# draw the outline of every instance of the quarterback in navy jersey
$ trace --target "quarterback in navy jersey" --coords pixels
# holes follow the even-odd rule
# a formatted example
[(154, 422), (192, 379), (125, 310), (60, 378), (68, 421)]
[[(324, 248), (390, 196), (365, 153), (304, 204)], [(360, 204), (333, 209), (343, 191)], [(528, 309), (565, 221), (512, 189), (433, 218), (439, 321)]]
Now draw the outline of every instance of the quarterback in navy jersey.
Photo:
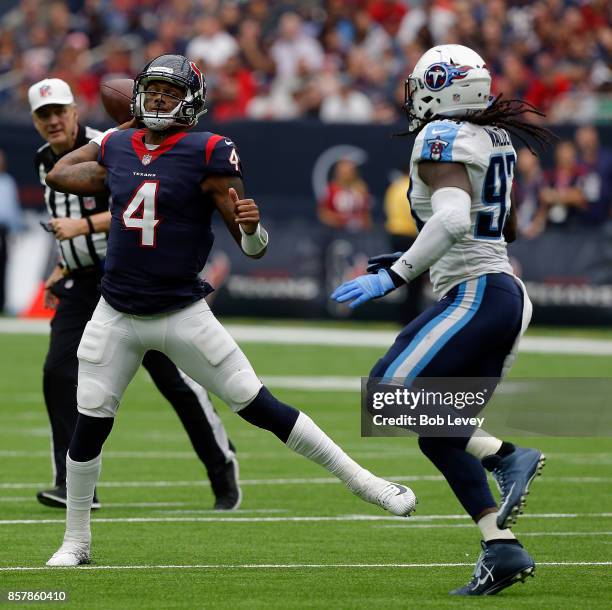
[(234, 142), (221, 136), (189, 131), (204, 111), (206, 84), (197, 66), (180, 55), (163, 55), (148, 63), (134, 82), (132, 113), (147, 129), (135, 129), (135, 122), (109, 132), (62, 159), (46, 177), (50, 187), (78, 194), (94, 194), (109, 190), (112, 197), (112, 218), (102, 296), (79, 344), (78, 421), (67, 456), (67, 505), (66, 528), (63, 544), (46, 564), (52, 566), (75, 566), (90, 561), (90, 507), (100, 468), (102, 447), (112, 427), (121, 398), (147, 350), (155, 349), (164, 353), (190, 377), (214, 393), (250, 424), (269, 430), (294, 451), (318, 463), (345, 483), (352, 493), (399, 516), (409, 516), (417, 501), (411, 489), (379, 478), (355, 462), (305, 414), (277, 400), (261, 382), (236, 342), (216, 319), (203, 298), (212, 288), (197, 278), (212, 247), (211, 216), (216, 209), (245, 255), (258, 259), (265, 254), (269, 236), (261, 224), (258, 206), (252, 199), (245, 199), (238, 154)]
[[(66, 507), (66, 456), (78, 417), (77, 400), (78, 359), (77, 350), (85, 328), (100, 298), (100, 285), (107, 248), (107, 237), (111, 219), (108, 193), (89, 198), (55, 191), (45, 184), (45, 177), (61, 157), (81, 147), (100, 135), (99, 131), (79, 124), (75, 99), (68, 84), (60, 79), (45, 79), (29, 87), (28, 95), (34, 126), (46, 143), (38, 149), (35, 158), (35, 169), (41, 183), (45, 186), (44, 197), (50, 217), (49, 226), (57, 240), (59, 260), (45, 283), (44, 305), (55, 310), (50, 329), (49, 347), (43, 369), (43, 392), (50, 423), (54, 486), (37, 492), (37, 498), (42, 504), (59, 508)], [(237, 508), (241, 501), (241, 491), (238, 486), (238, 465), (235, 448), (229, 439), (206, 391), (186, 376), (162, 353), (151, 349), (141, 362), (162, 395), (171, 404), (188, 434), (194, 449), (206, 469), (215, 498), (215, 510), (231, 510)], [(94, 494), (93, 509), (101, 506)]]
[[(144, 141), (146, 129), (130, 129), (109, 133), (101, 143), (98, 162), (107, 169), (107, 186), (113, 194), (112, 221), (113, 230), (110, 234), (102, 293), (107, 302), (119, 311), (136, 314), (152, 314), (175, 310), (206, 296), (213, 289), (198, 277), (204, 266), (213, 244), (211, 217), (215, 207), (203, 204), (201, 184), (210, 176), (242, 177), (241, 167), (234, 143), (229, 139), (210, 133), (179, 131), (169, 136), (155, 149), (148, 148)], [(129, 267), (124, 264), (126, 259), (130, 260)]]

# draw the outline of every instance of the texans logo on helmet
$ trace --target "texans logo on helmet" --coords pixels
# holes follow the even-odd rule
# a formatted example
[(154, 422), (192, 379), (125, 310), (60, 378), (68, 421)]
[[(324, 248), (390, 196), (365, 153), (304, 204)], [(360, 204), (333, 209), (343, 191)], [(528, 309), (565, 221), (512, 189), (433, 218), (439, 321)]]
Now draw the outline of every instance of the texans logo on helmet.
[(458, 80), (465, 78), (472, 66), (460, 66), (444, 63), (437, 63), (430, 66), (425, 73), (425, 84), (431, 91), (438, 91)]

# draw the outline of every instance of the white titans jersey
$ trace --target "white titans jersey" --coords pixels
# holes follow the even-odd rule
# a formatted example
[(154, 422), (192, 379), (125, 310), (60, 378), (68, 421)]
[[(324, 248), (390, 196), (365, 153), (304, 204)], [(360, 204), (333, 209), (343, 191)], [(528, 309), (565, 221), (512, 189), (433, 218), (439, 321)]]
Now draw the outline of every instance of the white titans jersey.
[(471, 230), (431, 267), (430, 276), (436, 297), (440, 297), (454, 286), (464, 281), (490, 273), (513, 273), (508, 259), (503, 230), (511, 205), (510, 199), (516, 155), (508, 134), (505, 130), (493, 127), (484, 127), (465, 122), (456, 122), (449, 120), (439, 120), (429, 123), (418, 135), (414, 144), (411, 161), (409, 201), (419, 231), (433, 214), (431, 203), (431, 190), (418, 175), (418, 162), (423, 161), (464, 163), (472, 186), (471, 217)]

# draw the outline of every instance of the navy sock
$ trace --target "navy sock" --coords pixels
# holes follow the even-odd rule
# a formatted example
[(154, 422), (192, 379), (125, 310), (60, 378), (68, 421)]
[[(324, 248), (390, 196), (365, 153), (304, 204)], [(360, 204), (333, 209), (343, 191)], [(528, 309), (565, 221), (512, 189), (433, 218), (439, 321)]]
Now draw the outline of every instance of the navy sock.
[(462, 450), (447, 444), (448, 439), (442, 439), (427, 437), (419, 437), (419, 446), (422, 451), (432, 462), (444, 476), (456, 496), (469, 515), (474, 519), (487, 509), (496, 508), (497, 504), (492, 495), (487, 479), (486, 472), (479, 460)]
[(301, 411), (283, 403), (274, 397), (265, 386), (262, 386), (258, 394), (249, 405), (238, 412), (238, 415), (248, 422), (256, 426), (269, 431), (276, 435), (285, 444)]
[(486, 547), (487, 546), (491, 546), (499, 544), (512, 544), (517, 545), (523, 547), (517, 539), (494, 539), (485, 542)]
[(114, 418), (100, 418), (87, 416), (79, 413), (76, 426), (72, 438), (68, 452), (71, 459), (78, 462), (84, 462), (89, 461), (101, 454), (102, 447), (113, 426)]

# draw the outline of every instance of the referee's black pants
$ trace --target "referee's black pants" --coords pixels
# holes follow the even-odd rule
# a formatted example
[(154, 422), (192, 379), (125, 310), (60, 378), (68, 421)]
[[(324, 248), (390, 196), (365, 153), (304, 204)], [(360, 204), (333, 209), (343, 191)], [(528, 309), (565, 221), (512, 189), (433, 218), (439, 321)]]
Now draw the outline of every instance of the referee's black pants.
[[(76, 392), (78, 377), (77, 349), (86, 324), (90, 319), (100, 297), (99, 287), (100, 277), (96, 272), (63, 279), (54, 286), (53, 292), (60, 300), (51, 323), (50, 343), (44, 366), (43, 391), (52, 431), (52, 454), (55, 472), (55, 485), (64, 487), (66, 483), (66, 456), (78, 416)], [(208, 413), (196, 394), (184, 380), (176, 366), (162, 353), (150, 350), (143, 359), (143, 365), (162, 394), (172, 405), (180, 419), (198, 456), (203, 463), (211, 480), (222, 469), (236, 450), (223, 431), (221, 435), (218, 429), (221, 425), (211, 405), (207, 405)], [(210, 418), (215, 420), (211, 425)]]

